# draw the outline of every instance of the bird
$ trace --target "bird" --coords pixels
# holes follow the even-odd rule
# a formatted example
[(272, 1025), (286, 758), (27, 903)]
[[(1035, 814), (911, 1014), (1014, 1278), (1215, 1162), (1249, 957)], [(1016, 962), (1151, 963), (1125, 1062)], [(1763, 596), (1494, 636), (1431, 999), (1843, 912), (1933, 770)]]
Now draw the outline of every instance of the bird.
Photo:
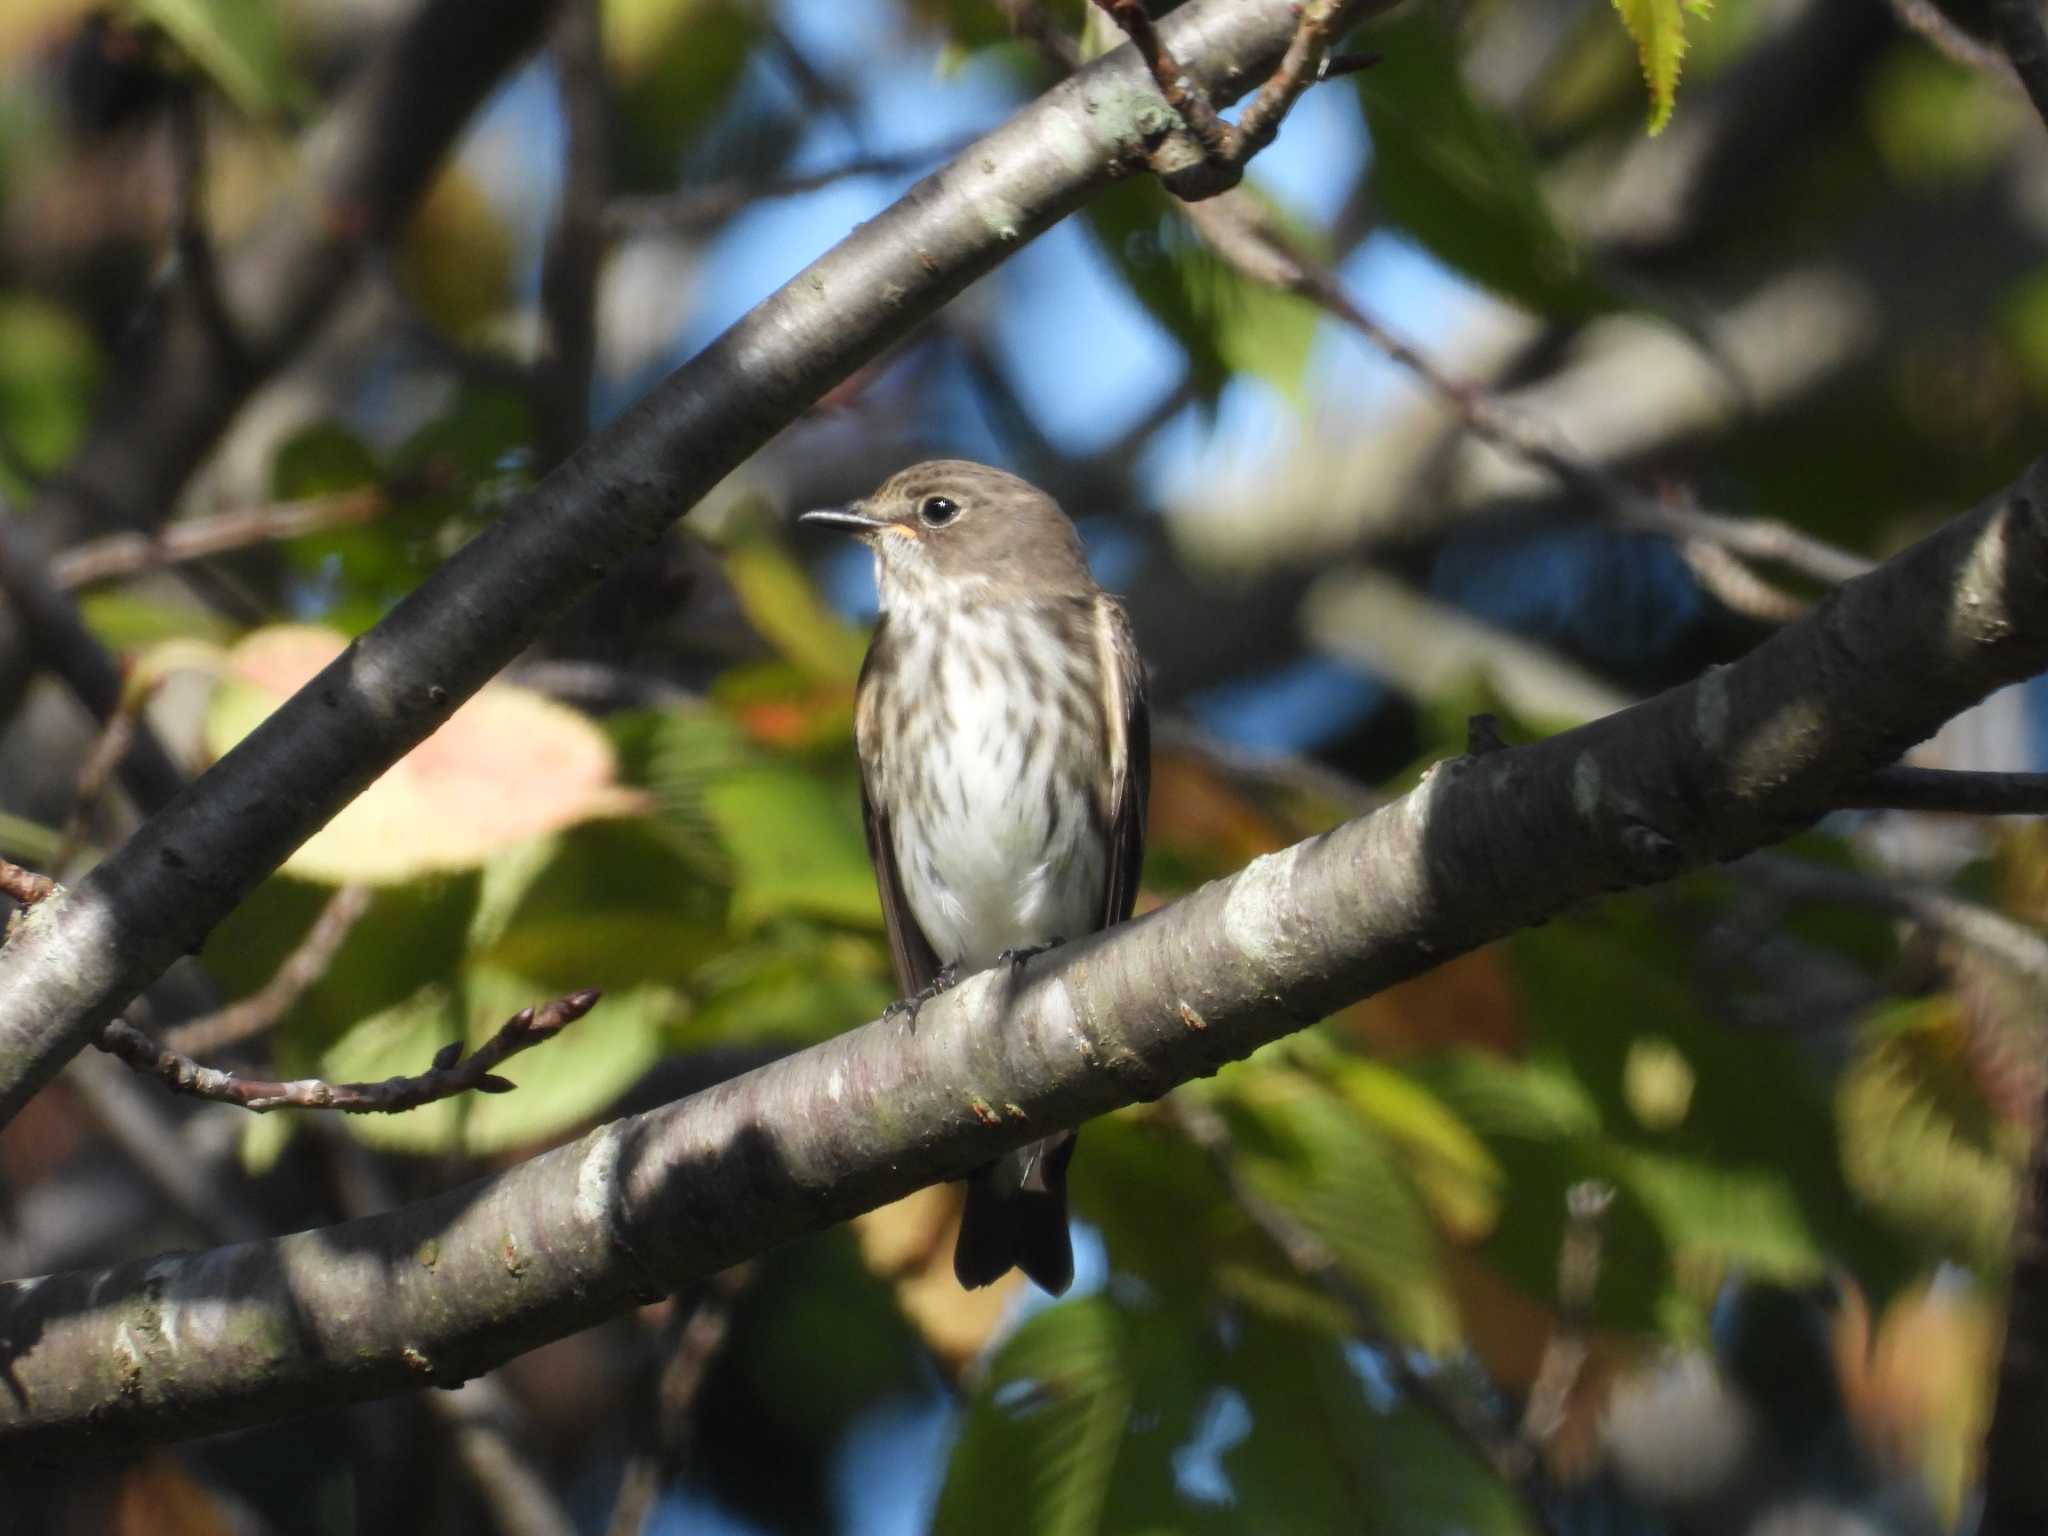
[[(1077, 529), (1052, 498), (1020, 477), (968, 460), (930, 460), (899, 471), (866, 498), (798, 520), (851, 533), (873, 552), (881, 612), (857, 682), (855, 731), (865, 830), (896, 975), (909, 1013), (960, 977), (1125, 921), (1134, 907), (1144, 847), (1151, 736), (1143, 667), (1124, 605), (1094, 582)], [(971, 1174), (953, 1261), (958, 1282), (969, 1289), (989, 1285), (1016, 1267), (1054, 1296), (1073, 1281), (1065, 1181), (1076, 1133), (1064, 1130), (1005, 1155)]]

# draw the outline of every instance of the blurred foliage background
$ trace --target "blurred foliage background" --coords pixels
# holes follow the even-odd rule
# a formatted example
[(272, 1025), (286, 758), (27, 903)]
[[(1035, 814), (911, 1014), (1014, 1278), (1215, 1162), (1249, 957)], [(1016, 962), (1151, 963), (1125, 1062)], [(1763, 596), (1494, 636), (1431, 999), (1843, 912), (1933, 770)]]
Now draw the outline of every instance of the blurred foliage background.
[[(518, 1361), (474, 1386), (137, 1456), (36, 1490), (56, 1531), (822, 1531), (1921, 1532), (1967, 1521), (1991, 1386), (2015, 1182), (2042, 1089), (2037, 925), (2048, 912), (2033, 826), (1890, 814), (1838, 818), (1788, 852), (1807, 870), (1939, 884), (2016, 924), (2003, 954), (1743, 866), (1599, 905), (1454, 962), (1158, 1103), (1089, 1126), (1074, 1173), (1083, 1278), (1066, 1300), (952, 1285), (953, 1192), (939, 1189)], [(601, 985), (598, 1012), (508, 1070), (519, 1091), (332, 1123), (175, 1102), (83, 1061), (0, 1142), (6, 1272), (31, 1274), (331, 1221), (422, 1194), (873, 1017), (893, 992), (858, 821), (850, 697), (874, 598), (859, 552), (792, 537), (788, 519), (937, 453), (996, 461), (1048, 486), (1082, 524), (1104, 582), (1128, 594), (1161, 719), (1144, 902), (1155, 904), (1398, 792), (1489, 711), (1511, 741), (1564, 727), (1739, 653), (1818, 592), (1810, 580), (1636, 525), (1466, 431), (1460, 411), (1341, 323), (1219, 256), (1156, 185), (1132, 180), (1036, 243), (797, 423), (286, 866), (150, 996), (151, 1016), (231, 1065), (360, 1080), (407, 1072), (545, 996)], [(2048, 384), (2048, 141), (2008, 81), (1950, 58), (1872, 0), (1743, 0), (1621, 8), (1647, 52), (1601, 0), (1409, 0), (1355, 35), (1376, 64), (1311, 91), (1239, 196), (1442, 371), (1527, 413), (1659, 505), (1770, 519), (1878, 558), (2010, 477), (2040, 443)], [(1079, 0), (604, 0), (498, 90), (402, 235), (185, 484), (156, 547), (46, 528), (94, 632), (125, 661), (129, 702), (196, 771), (609, 415), (953, 149), (1112, 38)], [(336, 92), (406, 13), (394, 0), (13, 0), (0, 15), (0, 488), (21, 508), (78, 448), (101, 390), (151, 344), (148, 314), (191, 230), (225, 250), (266, 215)], [(3, 725), (0, 853), (70, 879), (136, 821), (93, 762), (96, 728), (46, 679)], [(1944, 766), (2041, 768), (2048, 742), (2031, 688), (1993, 699), (1926, 749)], [(223, 1003), (271, 995), (296, 953), (291, 1002), (221, 1024)]]

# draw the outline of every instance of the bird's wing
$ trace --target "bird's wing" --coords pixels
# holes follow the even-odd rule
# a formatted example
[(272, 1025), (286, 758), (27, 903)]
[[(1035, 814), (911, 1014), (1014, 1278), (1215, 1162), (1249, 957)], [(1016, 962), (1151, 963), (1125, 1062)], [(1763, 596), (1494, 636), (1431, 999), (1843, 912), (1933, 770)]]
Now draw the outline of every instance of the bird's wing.
[(934, 979), (941, 967), (940, 960), (912, 914), (898, 870), (889, 817), (881, 804), (871, 752), (877, 737), (869, 724), (869, 712), (874, 706), (872, 688), (876, 660), (888, 647), (887, 620), (885, 616), (873, 639), (863, 665), (857, 692), (857, 732), (865, 836), (876, 878), (885, 927), (899, 984), (905, 997), (915, 997)]
[(1097, 599), (1095, 633), (1103, 663), (1106, 768), (1097, 793), (1110, 844), (1101, 921), (1104, 927), (1127, 920), (1136, 901), (1143, 856), (1150, 771), (1150, 726), (1142, 660), (1121, 602), (1105, 594)]

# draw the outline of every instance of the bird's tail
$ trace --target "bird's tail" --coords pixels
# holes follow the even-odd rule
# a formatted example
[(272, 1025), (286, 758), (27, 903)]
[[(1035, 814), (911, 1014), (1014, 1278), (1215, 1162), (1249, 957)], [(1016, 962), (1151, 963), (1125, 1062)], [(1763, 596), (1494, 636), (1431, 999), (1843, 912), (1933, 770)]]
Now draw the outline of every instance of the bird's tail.
[(1075, 1148), (1076, 1132), (1065, 1131), (1010, 1153), (971, 1174), (954, 1259), (956, 1278), (964, 1288), (987, 1286), (1016, 1266), (1049, 1294), (1064, 1294), (1073, 1279), (1073, 1260), (1069, 1233), (1066, 1194), (1066, 1170)]

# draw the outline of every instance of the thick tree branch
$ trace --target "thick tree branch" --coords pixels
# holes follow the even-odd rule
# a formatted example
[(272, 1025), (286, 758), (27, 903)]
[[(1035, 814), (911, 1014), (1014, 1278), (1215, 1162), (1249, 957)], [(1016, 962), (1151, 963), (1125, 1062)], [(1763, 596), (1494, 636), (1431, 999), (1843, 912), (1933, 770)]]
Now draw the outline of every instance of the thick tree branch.
[[(1026, 963), (973, 977), (907, 1022), (882, 1020), (424, 1203), (332, 1229), (0, 1287), (0, 1453), (89, 1448), (105, 1440), (184, 1435), (475, 1375), (519, 1351), (976, 1165), (1012, 1145), (1170, 1089), (1357, 999), (1603, 892), (1669, 879), (1771, 843), (1822, 816), (1840, 794), (1989, 691), (2048, 667), (2048, 466), (2036, 465), (2019, 485), (1829, 597), (1739, 662), (1556, 738), (1439, 764), (1417, 789), (1379, 810), (1251, 865), (1157, 912)], [(30, 910), (31, 927), (63, 910), (56, 898)]]
[[(72, 891), (39, 907), (0, 956), (0, 1124), (150, 979), (188, 949), (314, 830), (429, 732), (615, 563), (653, 540), (729, 471), (824, 392), (1114, 177), (1140, 166), (1163, 113), (1142, 63), (1122, 48), (1060, 84), (835, 247), (628, 411), (504, 514)], [(1161, 24), (1204, 88), (1225, 101), (1260, 81), (1292, 41), (1297, 17), (1288, 0), (1199, 0)]]

